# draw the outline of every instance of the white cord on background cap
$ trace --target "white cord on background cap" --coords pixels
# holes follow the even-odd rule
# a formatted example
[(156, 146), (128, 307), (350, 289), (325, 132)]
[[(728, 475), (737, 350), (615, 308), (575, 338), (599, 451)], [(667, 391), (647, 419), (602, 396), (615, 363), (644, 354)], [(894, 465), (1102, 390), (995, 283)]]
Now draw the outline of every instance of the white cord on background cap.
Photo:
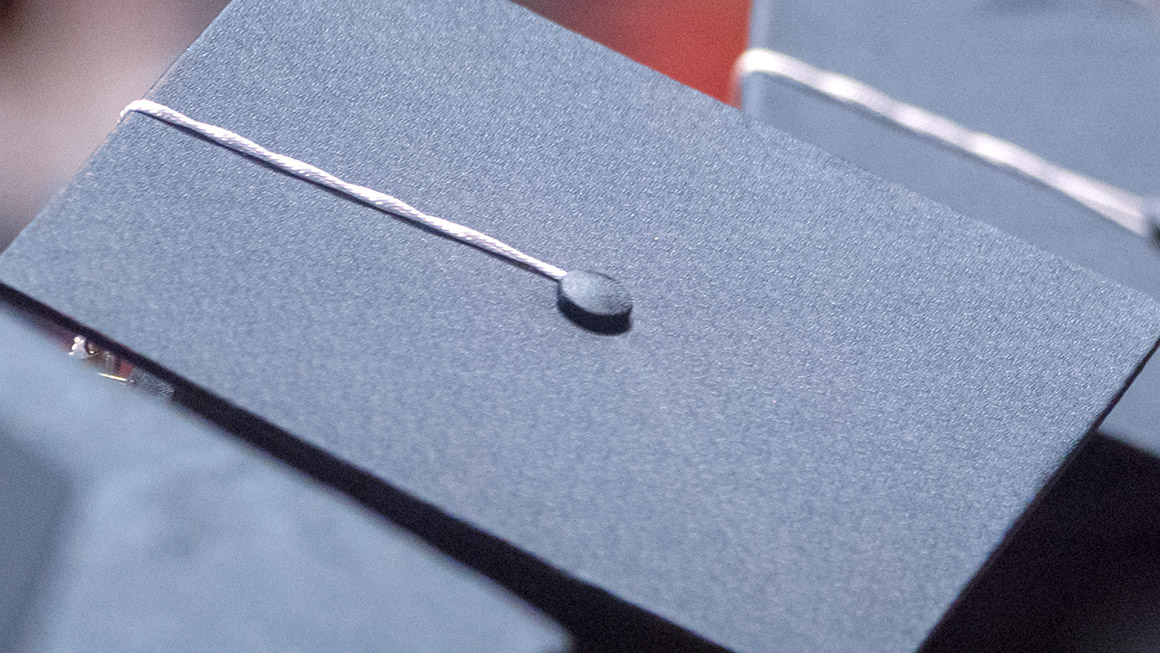
[(296, 159), (269, 150), (238, 134), (223, 128), (195, 120), (171, 108), (149, 100), (140, 99), (130, 103), (121, 113), (122, 118), (130, 112), (139, 112), (172, 125), (190, 130), (218, 144), (268, 164), (295, 177), (321, 185), (376, 208), (427, 227), (456, 241), (471, 245), (527, 267), (549, 278), (558, 281), (568, 274), (565, 270), (524, 253), (486, 234), (448, 220), (425, 213), (394, 197), (367, 187), (347, 182), (321, 169)]
[(872, 87), (847, 76), (819, 69), (786, 54), (763, 48), (747, 50), (738, 60), (734, 70), (734, 89), (739, 90), (741, 81), (750, 73), (761, 73), (795, 82), (827, 98), (848, 104), (918, 135), (925, 136), (997, 167), (1012, 170), (1064, 195), (1121, 226), (1142, 236), (1154, 236), (1160, 232), (1160, 210), (1151, 216), (1149, 200), (1123, 189), (1080, 174), (1050, 162), (1019, 146), (991, 135), (972, 131), (948, 119), (915, 106), (898, 101)]

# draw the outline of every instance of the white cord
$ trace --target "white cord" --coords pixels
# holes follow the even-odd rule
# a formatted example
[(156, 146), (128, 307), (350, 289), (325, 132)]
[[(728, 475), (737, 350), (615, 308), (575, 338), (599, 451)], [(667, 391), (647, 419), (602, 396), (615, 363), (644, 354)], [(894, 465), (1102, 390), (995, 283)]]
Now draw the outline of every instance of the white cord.
[(735, 90), (750, 73), (760, 73), (792, 81), (828, 98), (846, 103), (916, 134), (928, 137), (997, 167), (1010, 169), (1064, 195), (1129, 230), (1143, 236), (1151, 235), (1145, 198), (1125, 190), (1080, 174), (1052, 163), (1012, 143), (984, 133), (974, 132), (950, 120), (915, 106), (901, 102), (853, 78), (819, 69), (786, 54), (763, 48), (747, 50), (737, 61), (734, 71)]
[(327, 187), (378, 209), (423, 225), (459, 242), (474, 246), (525, 266), (545, 276), (557, 281), (567, 274), (565, 270), (526, 254), (486, 234), (442, 218), (427, 214), (392, 196), (369, 188), (344, 181), (321, 169), (290, 157), (273, 152), (227, 129), (197, 121), (173, 109), (155, 102), (142, 99), (130, 103), (121, 113), (122, 118), (130, 112), (138, 112), (170, 124), (190, 130), (218, 144), (266, 163), (293, 176)]

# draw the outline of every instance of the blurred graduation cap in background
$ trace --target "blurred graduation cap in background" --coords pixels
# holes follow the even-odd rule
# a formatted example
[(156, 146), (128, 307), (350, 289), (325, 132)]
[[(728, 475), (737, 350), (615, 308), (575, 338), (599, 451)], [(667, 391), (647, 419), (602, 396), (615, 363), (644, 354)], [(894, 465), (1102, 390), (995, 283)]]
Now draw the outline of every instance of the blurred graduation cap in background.
[(537, 653), (572, 650), (560, 627), (477, 574), (461, 567), (387, 521), (184, 411), (123, 389), (61, 355), (58, 347), (5, 310), (0, 313), (0, 338), (5, 350), (0, 365), (0, 523), (4, 535), (0, 549), (0, 645), (3, 650), (246, 650), (255, 647), (305, 650), (518, 651)]
[[(896, 122), (849, 108), (844, 102), (753, 68), (742, 75), (744, 111), (879, 175), (1153, 297), (1160, 297), (1160, 242), (1149, 232), (1160, 228), (1160, 131), (1157, 127), (1156, 101), (1160, 94), (1160, 16), (1147, 2), (987, 0), (940, 5), (903, 0), (871, 6), (840, 0), (790, 2), (755, 2), (751, 31), (753, 52), (776, 50), (817, 68), (853, 78), (902, 103), (916, 106), (970, 130), (1006, 141), (1069, 171), (1105, 183), (1143, 200), (1143, 220), (1129, 216), (1123, 220), (1143, 236), (1028, 178), (907, 130)], [(1147, 369), (1106, 421), (1103, 430), (1137, 446), (1160, 452), (1160, 366)]]
[[(1160, 297), (1160, 201), (1160, 132), (1157, 128), (1156, 99), (1160, 97), (1160, 24), (1155, 3), (993, 0), (937, 4), (902, 1), (866, 5), (839, 1), (756, 1), (752, 10), (751, 49), (737, 67), (744, 111), (867, 169), (1152, 297)], [(1151, 650), (1160, 645), (1155, 607), (1160, 604), (1160, 522), (1157, 518), (1160, 476), (1160, 364), (1152, 360), (1100, 427), (1102, 435), (1079, 457), (1022, 541), (997, 563), (991, 577), (1022, 578), (1020, 583), (985, 582), (960, 611), (962, 618), (938, 638), (935, 650)], [(992, 166), (986, 158), (1003, 159), (1013, 146), (1022, 149), (1015, 162), (1035, 171), (1055, 166), (1055, 182), (1065, 189), (1110, 196), (1112, 206), (1087, 206), (1009, 166)], [(964, 148), (921, 134), (924, 129), (958, 138)], [(1078, 344), (1078, 351), (1104, 346), (1099, 340)]]

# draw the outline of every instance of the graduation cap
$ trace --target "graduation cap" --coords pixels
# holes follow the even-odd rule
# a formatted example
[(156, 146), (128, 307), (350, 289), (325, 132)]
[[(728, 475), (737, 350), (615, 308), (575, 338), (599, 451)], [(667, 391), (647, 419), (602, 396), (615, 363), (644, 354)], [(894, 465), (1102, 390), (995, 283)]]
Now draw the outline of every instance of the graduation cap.
[[(897, 122), (850, 109), (836, 95), (807, 91), (781, 77), (755, 71), (744, 76), (742, 100), (745, 111), (867, 169), (1152, 297), (1160, 293), (1160, 138), (1154, 105), (1160, 94), (1160, 23), (1144, 2), (1025, 2), (1017, 0), (985, 0), (941, 5), (901, 2), (863, 6), (851, 2), (755, 2), (751, 30), (753, 51), (773, 50), (816, 68), (850, 77), (897, 102), (920, 108), (990, 139), (1016, 146), (1070, 174), (1082, 175), (1142, 203), (1135, 215), (1111, 220), (1009, 167), (997, 167), (936, 140), (918, 137)], [(1160, 452), (1160, 366), (1148, 366), (1104, 424), (1103, 430), (1136, 446)]]
[(529, 600), (585, 641), (634, 650), (719, 646), (742, 650), (890, 651), (918, 647), (1123, 390), (1160, 333), (1160, 309), (1140, 295), (867, 173), (499, 0), (340, 1), (323, 6), (240, 0), (229, 7), (148, 96), (150, 100), (326, 172), (480, 231), (565, 270), (597, 270), (631, 292), (631, 324), (601, 334), (562, 315), (551, 281), (152, 117), (131, 112), (67, 188), (0, 258), (7, 299), (50, 313), (176, 386), (199, 411), (300, 469), (360, 500)]
[(176, 407), (122, 389), (61, 355), (60, 350), (6, 310), (0, 311), (0, 483), (0, 588), (0, 648), (7, 650), (246, 650), (256, 645), (303, 650), (566, 651), (571, 645), (559, 627), (483, 577), (451, 561), (389, 522)]
[[(1157, 239), (1160, 148), (1153, 107), (1160, 90), (1160, 28), (1142, 3), (1068, 3), (978, 2), (937, 5), (898, 2), (866, 8), (846, 2), (756, 2), (752, 21), (753, 47), (741, 63), (744, 110), (869, 169), (1154, 297), (1160, 292), (1160, 243)], [(929, 650), (1144, 650), (1157, 646), (1154, 610), (1160, 587), (1160, 563), (1155, 498), (1160, 496), (1160, 461), (1142, 452), (1160, 452), (1160, 366), (1149, 364), (1100, 427), (1103, 434), (1083, 449), (1012, 546), (1003, 552), (930, 643)]]

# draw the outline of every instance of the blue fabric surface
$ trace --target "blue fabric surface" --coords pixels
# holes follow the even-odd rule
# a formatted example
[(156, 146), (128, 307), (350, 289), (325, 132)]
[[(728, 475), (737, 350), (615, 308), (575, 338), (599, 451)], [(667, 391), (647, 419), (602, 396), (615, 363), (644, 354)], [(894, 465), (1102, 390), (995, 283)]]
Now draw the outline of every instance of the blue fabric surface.
[[(0, 572), (31, 572), (31, 578), (0, 585), (0, 618), (7, 651), (252, 651), (313, 650), (431, 652), (523, 651), (533, 653), (568, 650), (568, 639), (560, 628), (480, 576), (451, 562), (406, 533), (199, 420), (98, 377), (95, 367), (68, 359), (67, 352), (32, 333), (5, 310), (0, 314)], [(27, 550), (36, 550), (39, 560), (30, 565)]]
[[(1160, 22), (1142, 3), (1071, 0), (972, 0), (967, 2), (935, 3), (905, 0), (869, 4), (845, 0), (759, 0), (754, 4), (750, 44), (783, 51), (815, 66), (855, 77), (902, 101), (926, 108), (968, 127), (1012, 141), (1053, 162), (1145, 196), (1160, 195), (1160, 131), (1155, 123), (1160, 92)], [(869, 170), (1155, 298), (1160, 297), (1160, 248), (1041, 186), (969, 158), (793, 86), (758, 74), (746, 81), (743, 100), (745, 112)], [(1148, 367), (1103, 424), (1103, 431), (1160, 454), (1160, 363)]]
[(916, 648), (1127, 381), (1160, 334), (1160, 309), (1143, 297), (846, 164), (508, 4), (488, 0), (306, 1), (240, 0), (229, 8), (154, 90), (154, 99), (435, 213), (468, 224), (562, 267), (602, 271), (623, 281), (634, 297), (633, 328), (618, 337), (586, 333), (558, 314), (552, 282), (290, 178), (143, 116), (129, 116), (71, 186), (0, 258), (0, 280), (248, 412), (544, 562), (725, 646), (742, 650), (895, 651)]

